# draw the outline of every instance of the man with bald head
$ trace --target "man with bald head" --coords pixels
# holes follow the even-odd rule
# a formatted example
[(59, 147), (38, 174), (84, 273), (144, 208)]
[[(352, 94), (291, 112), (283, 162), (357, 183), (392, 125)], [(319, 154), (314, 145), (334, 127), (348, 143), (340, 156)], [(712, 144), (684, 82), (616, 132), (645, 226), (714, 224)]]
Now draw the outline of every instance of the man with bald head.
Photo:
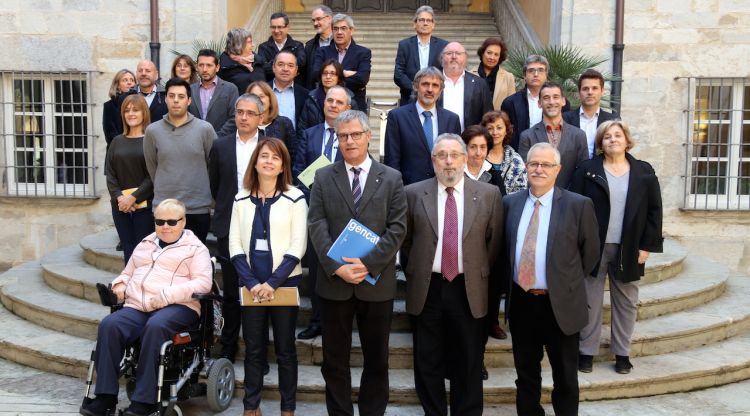
[(462, 131), (468, 126), (479, 124), (483, 115), (487, 112), (492, 110), (492, 97), (485, 81), (478, 76), (466, 71), (467, 54), (463, 45), (458, 42), (449, 42), (441, 52), (443, 72), (445, 79), (445, 88), (437, 105), (455, 113), (459, 116)]
[(136, 77), (137, 85), (129, 91), (118, 96), (117, 102), (116, 111), (112, 113), (113, 117), (109, 122), (112, 126), (116, 127), (116, 135), (123, 132), (122, 120), (120, 116), (120, 107), (126, 96), (139, 93), (143, 95), (146, 100), (150, 110), (151, 123), (161, 120), (168, 111), (164, 90), (158, 85), (159, 73), (154, 63), (149, 60), (142, 60), (137, 64)]

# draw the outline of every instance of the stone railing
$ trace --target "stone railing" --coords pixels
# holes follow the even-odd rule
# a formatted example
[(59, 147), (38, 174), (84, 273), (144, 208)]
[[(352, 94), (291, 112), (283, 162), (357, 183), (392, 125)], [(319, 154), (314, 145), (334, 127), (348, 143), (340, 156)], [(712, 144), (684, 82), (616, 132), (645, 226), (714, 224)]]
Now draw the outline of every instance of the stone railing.
[(495, 18), (498, 30), (509, 48), (521, 47), (528, 45), (537, 48), (544, 46), (542, 42), (530, 24), (527, 18), (519, 6), (516, 0), (492, 0), (492, 12)]
[(259, 45), (260, 43), (265, 42), (270, 35), (270, 17), (273, 13), (283, 11), (284, 4), (284, 0), (260, 0), (256, 5), (255, 10), (246, 27), (251, 33), (255, 46)]

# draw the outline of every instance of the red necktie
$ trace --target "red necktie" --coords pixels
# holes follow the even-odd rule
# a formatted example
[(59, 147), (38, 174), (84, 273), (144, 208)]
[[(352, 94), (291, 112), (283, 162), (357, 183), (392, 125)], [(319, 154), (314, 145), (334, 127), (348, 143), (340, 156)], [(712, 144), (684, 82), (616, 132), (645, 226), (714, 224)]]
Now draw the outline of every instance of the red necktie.
[(446, 187), (447, 197), (445, 205), (442, 247), (441, 272), (445, 279), (451, 282), (458, 274), (458, 219), (456, 202), (453, 194), (454, 188)]

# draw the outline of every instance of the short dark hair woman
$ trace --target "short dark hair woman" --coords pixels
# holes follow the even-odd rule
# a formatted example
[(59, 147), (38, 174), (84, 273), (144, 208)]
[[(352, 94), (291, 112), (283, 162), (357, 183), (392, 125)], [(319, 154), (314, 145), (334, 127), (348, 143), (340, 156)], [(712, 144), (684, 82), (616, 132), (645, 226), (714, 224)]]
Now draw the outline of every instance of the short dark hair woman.
[(579, 353), (579, 371), (591, 373), (593, 356), (598, 354), (602, 320), (602, 306), (605, 278), (608, 274), (612, 309), (611, 326), (611, 349), (616, 358), (615, 369), (617, 373), (628, 374), (633, 366), (629, 360), (631, 338), (637, 314), (638, 282), (645, 271), (645, 263), (651, 252), (663, 252), (662, 223), (662, 205), (659, 182), (654, 170), (649, 163), (635, 158), (628, 152), (634, 145), (628, 126), (621, 120), (606, 121), (598, 127), (595, 142), (597, 155), (593, 158), (582, 162), (575, 171), (570, 189), (593, 200), (598, 225), (601, 244), (601, 260), (595, 271), (584, 279), (589, 309), (589, 323), (580, 333)]
[(506, 60), (508, 52), (507, 46), (501, 38), (495, 37), (491, 37), (486, 39), (478, 49), (477, 54), (480, 59), (480, 64), (477, 70), (478, 75), (486, 81), (492, 95), (493, 109), (499, 110), (504, 99), (516, 91), (515, 79), (513, 75), (500, 66)]
[(304, 130), (324, 122), (323, 106), (328, 90), (334, 86), (340, 86), (345, 88), (350, 98), (352, 109), (356, 109), (356, 103), (353, 99), (354, 95), (351, 91), (346, 88), (343, 68), (337, 60), (333, 59), (329, 59), (322, 64), (318, 81), (318, 86), (310, 91), (308, 96), (305, 101), (296, 127), (299, 138)]
[(510, 143), (513, 136), (513, 127), (507, 113), (500, 111), (491, 111), (482, 116), (481, 125), (487, 129), (492, 137), (492, 146), (488, 152), (487, 159), (492, 164), (492, 171), (493, 175), (498, 175), (502, 180), (496, 183), (500, 188), (502, 194), (505, 195), (527, 188), (527, 173), (524, 161), (518, 153), (511, 147)]
[[(241, 285), (248, 289), (253, 297), (261, 301), (272, 299), (278, 287), (297, 287), (302, 277), (300, 261), (307, 247), (307, 206), (303, 193), (292, 185), (291, 160), (284, 143), (275, 137), (261, 138), (252, 156), (245, 174), (242, 190), (238, 193), (233, 206), (228, 245), (232, 263), (236, 269)], [(244, 306), (242, 310), (242, 329), (245, 345), (245, 396), (243, 400), (245, 415), (260, 415), (260, 405), (266, 357), (267, 324), (269, 317), (273, 331), (274, 348), (278, 366), (281, 416), (293, 415), (296, 407), (296, 396), (298, 369), (295, 341), (295, 329), (299, 306)]]

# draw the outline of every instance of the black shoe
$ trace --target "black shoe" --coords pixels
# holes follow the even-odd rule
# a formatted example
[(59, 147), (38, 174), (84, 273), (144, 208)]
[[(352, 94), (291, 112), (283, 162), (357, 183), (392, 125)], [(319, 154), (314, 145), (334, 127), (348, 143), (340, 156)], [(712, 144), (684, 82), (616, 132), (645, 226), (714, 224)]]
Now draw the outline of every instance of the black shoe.
[(492, 326), (489, 331), (489, 336), (493, 338), (501, 340), (503, 339), (507, 339), (507, 334), (503, 329), (497, 322), (496, 324), (492, 325)]
[(117, 395), (99, 394), (93, 400), (89, 399), (84, 399), (89, 402), (83, 404), (79, 410), (79, 413), (86, 416), (105, 416), (112, 415), (115, 413), (117, 402)]
[(322, 334), (322, 330), (320, 325), (312, 324), (305, 329), (299, 332), (297, 336), (297, 339), (305, 340), (314, 338)]
[(629, 360), (629, 356), (624, 356), (616, 355), (615, 371), (619, 374), (629, 374), (633, 366)]
[(145, 403), (135, 401), (131, 401), (130, 406), (124, 411), (123, 416), (147, 416), (157, 411), (158, 407), (157, 404)]
[(593, 356), (580, 354), (579, 357), (578, 370), (583, 373), (591, 373), (593, 368)]
[(222, 349), (221, 353), (220, 354), (220, 358), (224, 358), (228, 360), (233, 364), (235, 363), (236, 357), (236, 351), (233, 351), (229, 349)]
[(264, 361), (263, 374), (264, 376), (269, 374), (270, 370), (270, 367), (267, 361), (265, 363)]
[(118, 242), (115, 249), (117, 250), (115, 251), (123, 251), (123, 249), (121, 241), (118, 241)]
[(482, 380), (486, 381), (487, 379), (488, 381), (489, 376), (488, 372), (483, 362), (482, 367), (481, 374), (482, 376)]

